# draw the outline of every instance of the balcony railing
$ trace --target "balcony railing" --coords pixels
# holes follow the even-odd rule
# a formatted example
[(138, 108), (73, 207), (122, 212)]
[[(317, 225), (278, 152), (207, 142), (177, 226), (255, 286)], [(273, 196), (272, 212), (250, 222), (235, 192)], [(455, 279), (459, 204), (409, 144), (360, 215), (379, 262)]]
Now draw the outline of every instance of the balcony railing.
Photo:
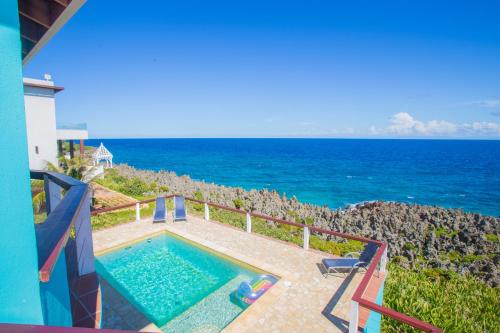
[[(309, 238), (311, 232), (329, 235), (347, 239), (359, 241), (366, 244), (370, 242), (376, 244), (378, 248), (371, 261), (366, 273), (354, 293), (351, 300), (351, 308), (349, 326), (349, 333), (354, 333), (358, 332), (359, 327), (359, 306), (386, 316), (424, 332), (435, 333), (440, 333), (442, 330), (430, 324), (394, 310), (375, 303), (363, 297), (371, 278), (374, 276), (376, 270), (385, 278), (387, 259), (387, 243), (369, 239), (364, 237), (347, 234), (315, 227), (274, 217), (259, 213), (225, 206), (209, 202), (188, 197), (185, 197), (186, 200), (196, 203), (204, 205), (204, 217), (207, 222), (210, 218), (210, 212), (209, 207), (212, 207), (241, 214), (246, 216), (246, 231), (251, 233), (252, 227), (252, 217), (296, 227), (303, 229), (303, 249), (309, 249)], [(136, 203), (132, 203), (93, 211), (91, 215), (96, 215), (121, 209), (129, 208), (135, 206), (136, 212), (136, 220), (140, 221), (140, 205), (144, 203), (149, 203), (155, 201), (155, 199), (147, 199)], [(171, 198), (177, 195), (166, 195), (165, 199)]]
[[(90, 216), (90, 204), (88, 192), (88, 185), (68, 176), (59, 173), (44, 171), (31, 171), (31, 179), (44, 180), (44, 187), (46, 198), (47, 219), (42, 223), (36, 225), (36, 235), (38, 252), (39, 272), (40, 281), (45, 282), (49, 281), (52, 271), (68, 241), (71, 229), (78, 224), (78, 233), (75, 241), (81, 245), (90, 237), (91, 241)], [(91, 258), (93, 261), (92, 244), (83, 246), (77, 246), (78, 258), (85, 261), (78, 263), (78, 270), (80, 276), (94, 271), (93, 263), (88, 262)], [(64, 197), (62, 197), (62, 190), (66, 191)], [(88, 225), (86, 229), (84, 225)]]
[[(82, 296), (92, 304), (92, 296), (97, 300), (100, 292), (98, 280), (94, 278), (95, 274), (91, 223), (90, 218), (90, 196), (88, 184), (82, 182), (63, 174), (45, 171), (31, 171), (31, 179), (44, 180), (45, 202), (47, 214), (46, 220), (41, 223), (35, 224), (35, 229), (38, 257), (39, 278), (45, 293), (57, 292), (68, 296), (61, 298), (60, 303), (69, 313), (60, 309), (59, 305), (44, 304), (45, 310), (49, 315), (54, 311), (53, 317), (59, 318), (58, 321), (52, 323), (64, 325), (75, 324), (99, 312), (100, 308), (86, 307), (86, 313), (76, 311), (76, 303), (83, 303)], [(66, 267), (65, 272), (55, 268), (56, 267)], [(95, 319), (95, 326), (100, 324)], [(84, 285), (79, 282), (88, 281)]]
[(56, 128), (59, 130), (87, 130), (87, 124), (85, 123), (60, 123), (56, 125)]

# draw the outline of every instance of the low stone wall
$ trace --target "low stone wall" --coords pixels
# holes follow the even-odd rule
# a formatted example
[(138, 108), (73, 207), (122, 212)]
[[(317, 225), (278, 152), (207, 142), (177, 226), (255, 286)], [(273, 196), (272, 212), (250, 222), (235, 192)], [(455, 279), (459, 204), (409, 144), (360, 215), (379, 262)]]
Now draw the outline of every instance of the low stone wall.
[(498, 286), (500, 282), (498, 271), (500, 256), (500, 218), (473, 213), (467, 213), (460, 209), (448, 209), (439, 207), (390, 202), (373, 202), (361, 204), (345, 209), (332, 210), (328, 207), (301, 203), (295, 197), (289, 198), (275, 191), (263, 190), (247, 190), (191, 180), (188, 176), (178, 176), (172, 172), (164, 171), (156, 172), (136, 169), (126, 165), (119, 165), (115, 168), (122, 175), (128, 177), (137, 177), (148, 183), (156, 182), (160, 186), (168, 186), (170, 193), (176, 193), (188, 196), (202, 195), (204, 199), (218, 204), (260, 212), (272, 216), (300, 222), (312, 223), (317, 227), (363, 236), (388, 242), (389, 246), (388, 255), (404, 266), (425, 265), (435, 268), (450, 269), (462, 274), (470, 273), (493, 286)]

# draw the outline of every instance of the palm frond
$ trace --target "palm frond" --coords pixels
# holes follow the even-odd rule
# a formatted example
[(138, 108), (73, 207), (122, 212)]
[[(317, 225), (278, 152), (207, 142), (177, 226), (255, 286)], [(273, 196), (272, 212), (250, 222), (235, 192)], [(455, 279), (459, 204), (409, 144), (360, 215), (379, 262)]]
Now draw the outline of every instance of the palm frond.
[(36, 214), (40, 213), (42, 208), (45, 203), (45, 192), (43, 191), (37, 194), (32, 198), (32, 202), (34, 213)]

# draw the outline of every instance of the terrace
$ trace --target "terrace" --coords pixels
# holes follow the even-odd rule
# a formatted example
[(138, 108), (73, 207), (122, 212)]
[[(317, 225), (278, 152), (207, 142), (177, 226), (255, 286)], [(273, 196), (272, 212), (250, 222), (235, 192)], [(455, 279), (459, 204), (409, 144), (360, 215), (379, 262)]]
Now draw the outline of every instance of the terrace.
[[(195, 216), (189, 216), (188, 222), (174, 222), (170, 220), (165, 224), (153, 224), (151, 217), (138, 221), (95, 232), (93, 236), (96, 255), (113, 248), (160, 232), (170, 232), (241, 261), (269, 272), (282, 278), (264, 296), (240, 315), (224, 332), (265, 331), (309, 331), (322, 332), (345, 331), (349, 321), (349, 311), (352, 296), (364, 274), (358, 272), (347, 278), (340, 276), (331, 276), (325, 279), (317, 265), (327, 255), (318, 251), (306, 251), (302, 248), (224, 225), (214, 221), (207, 221)], [(367, 292), (374, 301), (383, 276), (379, 278), (374, 277)], [(365, 327), (368, 313), (364, 311), (360, 315), (360, 326)], [(111, 301), (103, 297), (103, 305)], [(131, 319), (122, 318), (124, 323)]]
[[(125, 224), (94, 232), (94, 249), (97, 255), (116, 249), (157, 234), (168, 232), (179, 236), (210, 249), (273, 274), (282, 278), (266, 294), (225, 328), (224, 332), (265, 331), (307, 331), (312, 329), (318, 332), (356, 332), (360, 331), (371, 332), (380, 330), (380, 314), (386, 315), (426, 332), (440, 332), (438, 328), (381, 306), (385, 276), (386, 254), (386, 244), (377, 242), (378, 249), (371, 262), (367, 271), (354, 272), (348, 275), (331, 275), (326, 278), (320, 264), (322, 259), (332, 255), (309, 248), (309, 238), (312, 233), (317, 234), (324, 233), (336, 240), (347, 239), (356, 240), (365, 243), (374, 241), (364, 238), (316, 228), (264, 215), (223, 206), (190, 198), (185, 198), (193, 205), (203, 208), (203, 213), (193, 211), (194, 215), (189, 215), (187, 222), (173, 222), (170, 217), (166, 223), (153, 223), (151, 217), (140, 218), (143, 205), (153, 202), (151, 199), (133, 204), (129, 204), (93, 211), (93, 215), (104, 214), (116, 210), (122, 210), (135, 206), (136, 219)], [(252, 232), (252, 219), (271, 221), (278, 224), (302, 229), (303, 239), (302, 247)], [(227, 225), (209, 218), (212, 210), (220, 210), (245, 216), (246, 225), (242, 228)], [(159, 328), (141, 318), (134, 324), (130, 316), (132, 311), (125, 311), (125, 315), (115, 322), (115, 328), (143, 329), (149, 331), (159, 331)], [(103, 305), (109, 312), (117, 304), (103, 296)], [(168, 201), (173, 195), (166, 197)]]

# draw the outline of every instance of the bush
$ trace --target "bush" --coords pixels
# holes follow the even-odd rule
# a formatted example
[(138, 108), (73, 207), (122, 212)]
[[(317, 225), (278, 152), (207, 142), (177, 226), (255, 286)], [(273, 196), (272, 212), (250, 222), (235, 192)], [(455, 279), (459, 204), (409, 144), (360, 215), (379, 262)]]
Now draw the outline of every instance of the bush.
[[(98, 230), (107, 228), (112, 226), (131, 222), (136, 220), (135, 209), (125, 209), (117, 211), (106, 213), (94, 216), (91, 217), (92, 230)], [(154, 203), (150, 203), (147, 207), (141, 209), (141, 218), (148, 217), (153, 215), (154, 207)]]
[[(498, 301), (500, 297), (499, 288), (493, 288), (469, 276), (462, 276), (449, 270), (431, 269), (426, 269), (418, 271), (405, 269), (391, 262), (384, 290), (384, 305), (395, 310), (423, 320), (443, 329), (444, 332), (497, 332), (500, 325), (500, 318), (498, 314)], [(412, 328), (384, 316), (382, 322), (382, 332), (416, 332)]]
[(244, 206), (244, 202), (239, 198), (237, 198), (233, 200), (233, 205), (234, 203), (235, 208), (240, 209)]
[(111, 169), (107, 169), (104, 178), (100, 179), (96, 179), (95, 182), (116, 191), (133, 197), (137, 199), (144, 199), (144, 194), (151, 191), (156, 192), (157, 188), (157, 184), (155, 183), (148, 184), (139, 178), (138, 177), (128, 178), (120, 175), (117, 170)]

